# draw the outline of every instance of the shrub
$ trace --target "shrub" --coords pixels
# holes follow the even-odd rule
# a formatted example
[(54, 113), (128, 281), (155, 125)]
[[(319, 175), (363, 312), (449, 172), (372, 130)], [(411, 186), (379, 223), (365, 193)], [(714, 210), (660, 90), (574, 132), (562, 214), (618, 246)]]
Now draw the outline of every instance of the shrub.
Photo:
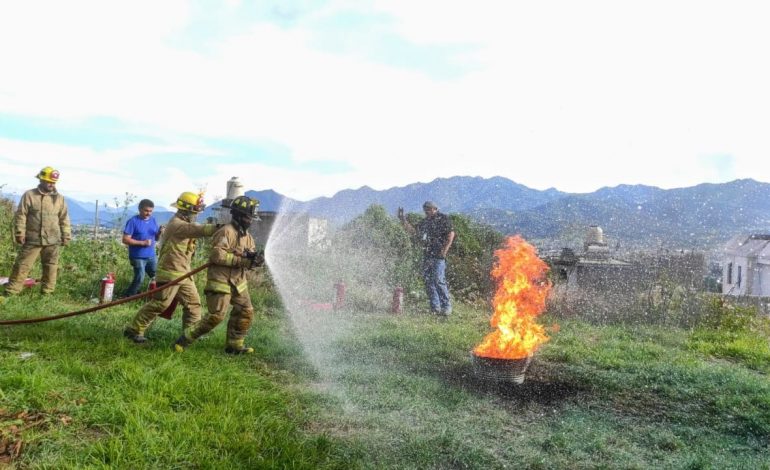
[(415, 290), (418, 282), (419, 257), (417, 252), (410, 244), (408, 236), (395, 218), (390, 217), (382, 206), (372, 205), (361, 215), (342, 227), (333, 237), (330, 257), (325, 264), (333, 266), (332, 270), (348, 284), (348, 299), (353, 307), (365, 310), (387, 308), (392, 290), (397, 286), (403, 287), (407, 292)]
[(490, 299), (495, 287), (494, 283), (489, 274), (494, 261), (494, 251), (500, 247), (504, 239), (503, 235), (488, 226), (472, 222), (468, 217), (458, 214), (450, 214), (456, 235), (455, 240), (448, 256), (448, 267), (447, 278), (453, 295), (462, 300), (474, 303), (486, 303)]
[(0, 195), (0, 275), (9, 276), (15, 259), (17, 248), (13, 239), (13, 202), (9, 199), (5, 198)]
[[(404, 287), (408, 300), (414, 302), (422, 301), (425, 297), (421, 276), (422, 251), (419, 242), (410, 239), (398, 220), (388, 215), (382, 206), (372, 205), (360, 216), (341, 228), (334, 238), (332, 257), (339, 260), (339, 272), (343, 272), (359, 286), (351, 292), (354, 301), (357, 293), (365, 298), (359, 299), (363, 305), (376, 303), (388, 298), (381, 286), (385, 286), (389, 290), (398, 285)], [(487, 302), (494, 287), (489, 275), (493, 260), (493, 253), (502, 242), (503, 236), (491, 228), (471, 221), (468, 217), (451, 213), (450, 218), (454, 227), (456, 237), (447, 259), (447, 279), (453, 296), (457, 299), (473, 302)], [(421, 220), (420, 214), (411, 213), (406, 216), (413, 226)], [(380, 286), (380, 292), (372, 289), (361, 289), (360, 285)]]
[(89, 299), (99, 296), (100, 281), (107, 273), (112, 272), (116, 275), (115, 295), (119, 294), (133, 278), (133, 272), (129, 263), (125, 246), (116, 239), (109, 239), (93, 240), (81, 238), (77, 238), (61, 250), (59, 265), (59, 280), (56, 291), (69, 294), (72, 298)]
[(748, 306), (736, 305), (724, 297), (715, 295), (710, 298), (706, 306), (702, 322), (702, 326), (724, 332), (731, 332), (735, 333), (749, 330), (759, 325), (759, 320), (757, 308), (753, 306)]

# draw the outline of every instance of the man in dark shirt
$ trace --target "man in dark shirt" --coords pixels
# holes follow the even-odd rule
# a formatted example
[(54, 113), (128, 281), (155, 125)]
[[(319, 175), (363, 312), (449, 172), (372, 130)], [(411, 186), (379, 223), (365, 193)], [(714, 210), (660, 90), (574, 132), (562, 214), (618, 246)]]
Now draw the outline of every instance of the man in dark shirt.
[(453, 242), (455, 235), (451, 221), (445, 214), (440, 213), (436, 204), (430, 201), (426, 201), (423, 206), (426, 217), (418, 223), (416, 227), (412, 226), (405, 217), (403, 208), (398, 208), (398, 217), (405, 229), (412, 235), (416, 235), (423, 247), (423, 277), (432, 313), (447, 316), (451, 313), (452, 307), (445, 275), (446, 267), (446, 255)]

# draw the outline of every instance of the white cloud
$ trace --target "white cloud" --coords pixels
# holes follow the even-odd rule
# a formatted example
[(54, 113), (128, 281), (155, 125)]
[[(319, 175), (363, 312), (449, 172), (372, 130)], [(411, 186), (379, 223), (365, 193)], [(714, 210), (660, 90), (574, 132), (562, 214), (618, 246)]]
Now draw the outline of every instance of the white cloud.
[[(57, 187), (62, 194), (81, 200), (91, 200), (98, 199), (111, 201), (116, 197), (122, 198), (126, 192), (142, 198), (147, 197), (161, 201), (172, 200), (180, 192), (192, 189), (196, 190), (207, 183), (192, 176), (185, 165), (177, 161), (169, 164), (171, 158), (162, 155), (214, 153), (211, 149), (199, 147), (176, 145), (158, 145), (136, 144), (117, 149), (97, 150), (80, 146), (18, 141), (0, 138), (0, 185), (5, 185), (2, 192), (18, 194), (37, 185), (35, 176), (42, 167), (52, 166), (60, 171), (61, 176)], [(143, 157), (148, 154), (157, 156), (150, 165)]]
[[(505, 176), (532, 187), (584, 191), (627, 182), (673, 187), (745, 176), (770, 181), (768, 129), (770, 125), (770, 66), (764, 58), (770, 34), (764, 23), (770, 7), (760, 2), (440, 2), (388, 1), (373, 1), (373, 11), (390, 15), (394, 32), (419, 45), (465, 45), (478, 67), (459, 77), (435, 79), (418, 69), (410, 70), (352, 56), (337, 55), (314, 48), (313, 20), (343, 8), (363, 8), (359, 3), (333, 2), (291, 28), (256, 22), (247, 32), (207, 46), (206, 51), (174, 49), (172, 39), (189, 25), (191, 7), (185, 2), (16, 2), (0, 18), (0, 52), (5, 66), (0, 82), (0, 113), (55, 117), (109, 116), (172, 134), (271, 141), (287, 146), (294, 161), (333, 160), (348, 162), (353, 171), (333, 176), (254, 164), (249, 173), (265, 179), (252, 183), (255, 189), (271, 187), (292, 197), (304, 199), (366, 184), (378, 189), (452, 175)], [(122, 171), (132, 171), (123, 162), (153, 148), (136, 146), (99, 154), (61, 146), (44, 149), (48, 157), (119, 162)], [(702, 159), (710, 155), (731, 155), (735, 162), (730, 173), (720, 173)], [(189, 175), (170, 169), (167, 177), (180, 187), (198, 183)], [(222, 169), (210, 183), (217, 188), (233, 175), (222, 154)], [(95, 181), (88, 183), (95, 193), (105, 186)], [(141, 184), (138, 175), (120, 181)], [(0, 150), (11, 145), (7, 137)]]

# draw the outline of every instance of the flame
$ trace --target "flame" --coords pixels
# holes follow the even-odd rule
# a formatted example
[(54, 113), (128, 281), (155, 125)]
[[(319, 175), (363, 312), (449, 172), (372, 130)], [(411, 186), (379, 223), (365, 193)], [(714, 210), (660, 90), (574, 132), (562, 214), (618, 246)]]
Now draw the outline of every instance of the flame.
[(491, 326), (497, 330), (486, 336), (482, 342), (473, 350), (474, 354), (481, 357), (504, 359), (519, 359), (531, 356), (540, 345), (548, 340), (544, 327), (535, 322), (535, 317), (543, 312), (551, 284), (545, 277), (549, 267), (538, 256), (535, 248), (518, 235), (506, 239), (505, 247), (495, 251), (496, 262), (491, 272), (498, 285), (493, 301), (494, 312), (491, 321)]

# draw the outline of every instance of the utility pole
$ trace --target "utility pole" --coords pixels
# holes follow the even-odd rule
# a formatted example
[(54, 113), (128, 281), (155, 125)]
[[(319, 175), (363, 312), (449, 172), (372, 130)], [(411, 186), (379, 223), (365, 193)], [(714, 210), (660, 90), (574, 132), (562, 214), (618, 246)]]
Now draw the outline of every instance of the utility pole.
[(96, 200), (95, 209), (94, 230), (93, 235), (93, 239), (96, 240), (98, 235), (98, 226), (99, 222), (98, 213), (98, 200)]

